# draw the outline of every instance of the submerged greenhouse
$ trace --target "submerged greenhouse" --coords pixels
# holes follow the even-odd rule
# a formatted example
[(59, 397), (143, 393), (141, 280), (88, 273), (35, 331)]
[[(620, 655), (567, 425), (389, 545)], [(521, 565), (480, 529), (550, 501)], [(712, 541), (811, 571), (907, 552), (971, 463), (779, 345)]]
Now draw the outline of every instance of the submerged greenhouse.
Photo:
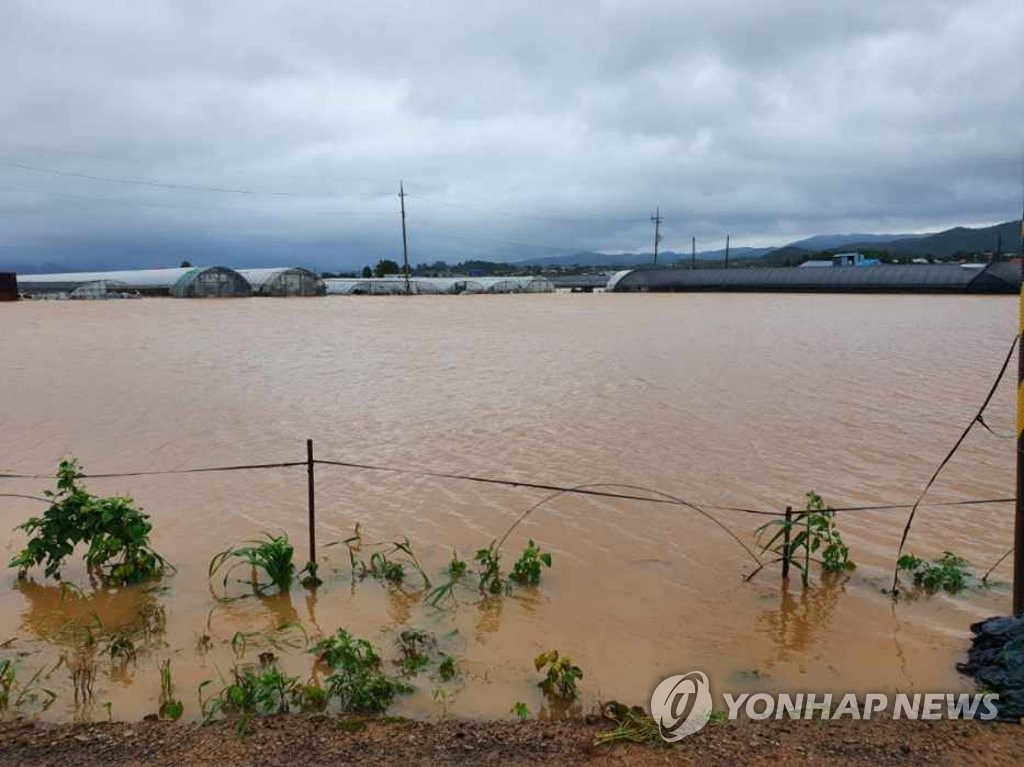
[[(548, 278), (536, 276), (473, 277), (455, 276), (451, 277), (410, 277), (408, 281), (408, 292), (412, 294), (443, 294), (447, 295), (466, 294), (532, 293), (554, 293), (554, 284)], [(328, 295), (397, 295), (406, 293), (406, 280), (400, 276), (379, 278), (329, 278), (325, 280)]]
[(990, 264), (922, 264), (851, 267), (802, 268), (796, 267), (712, 269), (654, 268), (625, 270), (612, 277), (606, 289), (610, 292), (809, 292), (832, 293), (951, 293), (1016, 294), (1021, 287), (1020, 266), (1009, 261)]
[(250, 284), (237, 270), (216, 266), (159, 269), (25, 275), (19, 275), (19, 290), (26, 296), (63, 295), (74, 298), (101, 298), (121, 296), (167, 296), (179, 298), (224, 297), (248, 297), (253, 293)]
[(272, 268), (238, 269), (238, 271), (251, 285), (253, 295), (282, 297), (293, 296), (321, 296), (327, 293), (326, 285), (316, 274), (309, 270), (297, 267), (276, 267)]

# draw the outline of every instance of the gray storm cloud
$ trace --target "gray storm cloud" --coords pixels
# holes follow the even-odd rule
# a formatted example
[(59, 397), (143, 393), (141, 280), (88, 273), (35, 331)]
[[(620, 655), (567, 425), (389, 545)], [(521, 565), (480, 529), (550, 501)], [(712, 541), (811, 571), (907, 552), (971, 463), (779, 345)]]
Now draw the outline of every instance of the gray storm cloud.
[(848, 231), (917, 231), (1006, 220), (1020, 215), (1024, 71), (1019, 61), (1024, 5), (1018, 2), (584, 2), (534, 3), (442, 2), (251, 3), (149, 2), (62, 3), (14, 1), (0, 5), (0, 110), (5, 128), (0, 140), (0, 264), (155, 265), (186, 259), (241, 264), (302, 261), (322, 269), (355, 267), (400, 252), (396, 188), (403, 178), (408, 196), (412, 260), (530, 257), (582, 250), (635, 250), (650, 247), (650, 215), (657, 204), (666, 218), (664, 247), (686, 250), (692, 234), (710, 247), (730, 232), (735, 244), (779, 244), (813, 233)]

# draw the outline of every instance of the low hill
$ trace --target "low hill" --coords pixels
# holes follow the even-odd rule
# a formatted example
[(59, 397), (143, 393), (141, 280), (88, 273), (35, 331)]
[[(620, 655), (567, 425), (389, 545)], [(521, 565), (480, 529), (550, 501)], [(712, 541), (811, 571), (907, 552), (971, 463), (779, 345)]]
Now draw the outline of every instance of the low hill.
[(891, 256), (950, 258), (960, 255), (969, 255), (1000, 250), (1004, 253), (1020, 253), (1020, 221), (1011, 221), (992, 226), (979, 228), (957, 227), (928, 236), (897, 240), (884, 243), (868, 242), (852, 243), (842, 246), (847, 250), (872, 250), (888, 252)]

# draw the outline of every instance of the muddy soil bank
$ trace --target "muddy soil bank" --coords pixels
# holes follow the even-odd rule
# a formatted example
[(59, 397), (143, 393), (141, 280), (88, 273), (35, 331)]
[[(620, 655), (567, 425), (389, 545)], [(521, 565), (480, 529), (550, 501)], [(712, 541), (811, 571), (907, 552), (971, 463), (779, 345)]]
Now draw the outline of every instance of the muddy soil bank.
[(166, 722), (146, 722), (81, 725), (51, 725), (25, 720), (0, 723), (0, 764), (33, 767), (47, 765), (217, 765), (283, 765), (374, 764), (378, 765), (501, 764), (762, 765), (779, 764), (818, 765), (1019, 765), (1024, 748), (1024, 726), (967, 722), (847, 721), (747, 722), (713, 725), (675, 746), (625, 744), (594, 747), (594, 737), (608, 729), (608, 724), (594, 718), (559, 722), (505, 722), (376, 720), (363, 723), (324, 718), (287, 717), (256, 721), (246, 739), (238, 739), (231, 723), (219, 722), (204, 726)]

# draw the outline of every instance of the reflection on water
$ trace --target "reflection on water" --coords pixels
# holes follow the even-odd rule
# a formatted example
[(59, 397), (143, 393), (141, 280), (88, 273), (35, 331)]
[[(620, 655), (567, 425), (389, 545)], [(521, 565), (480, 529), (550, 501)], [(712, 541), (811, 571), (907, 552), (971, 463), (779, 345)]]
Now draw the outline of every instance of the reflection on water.
[(846, 577), (840, 574), (822, 574), (820, 582), (806, 586), (793, 586), (788, 579), (781, 580), (778, 606), (762, 610), (757, 617), (759, 632), (770, 639), (776, 650), (772, 662), (799, 661), (812, 646), (828, 639), (834, 613), (845, 589)]
[(34, 578), (29, 577), (18, 581), (16, 590), (26, 600), (27, 608), (21, 614), (23, 625), (37, 637), (55, 644), (76, 647), (87, 641), (97, 641), (117, 635), (128, 636), (148, 647), (159, 641), (166, 628), (166, 615), (164, 606), (159, 601), (163, 591), (150, 585), (139, 585), (114, 588), (95, 586), (87, 592), (68, 583), (54, 584), (37, 582)]
[[(666, 295), (434, 297), (428, 300), (25, 302), (2, 309), (0, 399), (5, 405), (0, 471), (47, 473), (61, 457), (75, 454), (92, 473), (302, 460), (310, 437), (320, 458), (573, 486), (584, 482), (652, 487), (699, 504), (781, 510), (814, 488), (833, 506), (911, 501), (977, 408), (1017, 328), (1013, 297)], [(97, 495), (129, 493), (153, 516), (153, 545), (178, 568), (163, 594), (136, 588), (69, 593), (54, 584), (0, 577), (0, 623), (16, 635), (0, 653), (27, 652), (31, 666), (54, 664), (91, 630), (102, 645), (117, 631), (149, 633), (137, 662), (115, 681), (101, 663), (95, 699), (112, 702), (115, 718), (137, 718), (156, 710), (160, 662), (173, 656), (177, 689), (190, 691), (239, 662), (230, 642), (238, 632), (252, 635), (252, 652), (272, 648), (286, 672), (306, 679), (312, 660), (277, 629), (295, 623), (312, 639), (342, 627), (392, 653), (395, 633), (407, 624), (458, 635), (465, 685), (443, 693), (447, 712), (464, 716), (506, 716), (513, 700), (541, 708), (533, 656), (557, 648), (584, 669), (583, 695), (642, 702), (663, 675), (700, 669), (714, 682), (770, 665), (772, 684), (805, 687), (961, 689), (954, 665), (972, 621), (1008, 609), (1008, 593), (989, 589), (891, 604), (883, 594), (905, 514), (880, 512), (843, 516), (839, 525), (859, 569), (847, 582), (814, 579), (810, 589), (782, 588), (766, 573), (744, 584), (751, 562), (735, 543), (695, 513), (646, 503), (564, 495), (524, 520), (503, 548), (508, 566), (531, 537), (555, 557), (538, 590), (518, 589), (512, 598), (480, 598), (472, 572), (459, 588), (460, 606), (440, 611), (372, 579), (354, 582), (344, 545), (322, 548), (321, 588), (258, 596), (231, 582), (241, 600), (221, 605), (211, 595), (207, 568), (213, 554), (268, 531), (305, 542), (306, 480), (303, 467), (248, 472), (93, 479), (86, 484)], [(467, 562), (549, 492), (321, 466), (316, 470), (319, 539), (343, 541), (358, 523), (370, 542), (412, 540), (425, 571), (439, 583), (454, 548)], [(949, 548), (974, 563), (992, 563), (1011, 545), (1011, 507), (938, 507), (925, 504), (918, 515), (908, 550), (929, 558)], [(1008, 497), (1013, 488), (1013, 445), (975, 429), (926, 501)], [(997, 432), (1012, 431), (1013, 386), (998, 391), (985, 418)], [(0, 498), (0, 531), (9, 531), (39, 508), (29, 499)], [(430, 680), (396, 705), (399, 715), (435, 716)], [(750, 545), (758, 519), (716, 510), (715, 515)], [(61, 699), (46, 716), (73, 716), (71, 681), (62, 680)], [(46, 482), (4, 480), (3, 492), (39, 495)], [(12, 531), (2, 545), (15, 553), (24, 537)], [(186, 717), (197, 717), (195, 701), (186, 700)]]

